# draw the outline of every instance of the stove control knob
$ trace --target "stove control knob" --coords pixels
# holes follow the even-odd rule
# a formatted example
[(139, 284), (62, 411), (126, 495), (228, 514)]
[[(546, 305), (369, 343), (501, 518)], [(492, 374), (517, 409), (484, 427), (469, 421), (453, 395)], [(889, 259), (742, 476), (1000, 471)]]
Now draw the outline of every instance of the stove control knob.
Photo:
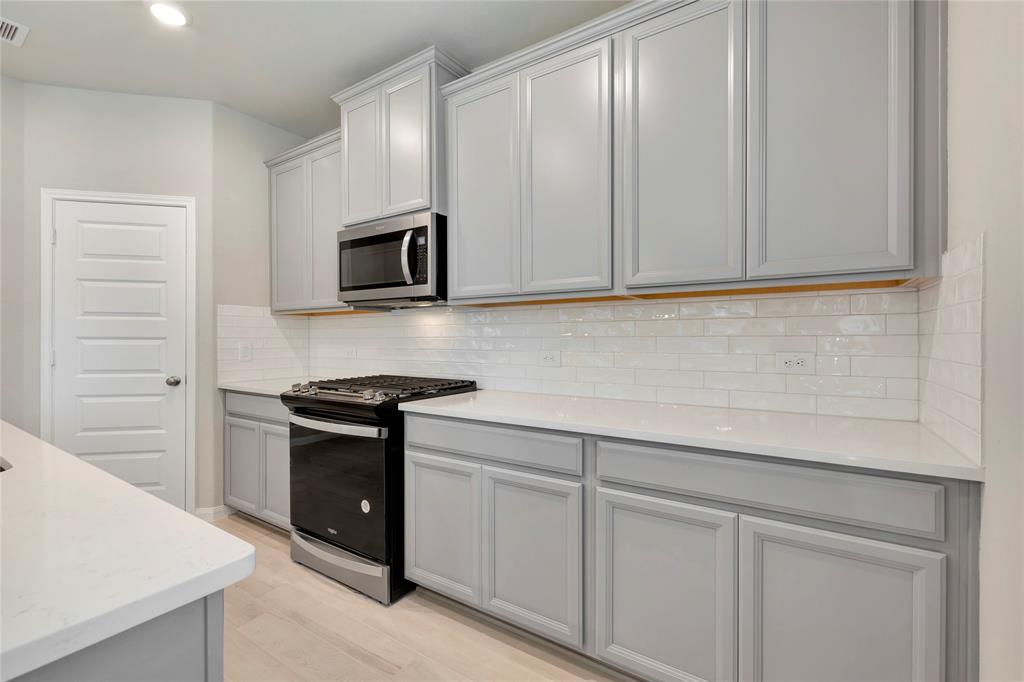
[(363, 513), (366, 514), (370, 512), (371, 506), (367, 499), (363, 499), (360, 504), (360, 507)]
[(301, 384), (297, 383), (296, 384), (292, 384), (291, 389), (294, 392), (299, 392), (302, 386)]

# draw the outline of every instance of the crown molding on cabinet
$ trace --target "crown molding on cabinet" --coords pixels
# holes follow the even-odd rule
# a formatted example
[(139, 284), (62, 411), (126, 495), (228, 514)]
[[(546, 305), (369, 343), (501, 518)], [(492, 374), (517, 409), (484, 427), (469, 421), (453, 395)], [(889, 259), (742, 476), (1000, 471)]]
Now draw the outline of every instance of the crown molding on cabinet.
[(330, 98), (339, 105), (344, 101), (365, 91), (379, 86), (385, 82), (421, 65), (433, 62), (448, 71), (457, 78), (464, 76), (469, 73), (469, 69), (453, 58), (435, 47), (431, 46), (401, 61), (386, 69), (335, 94)]
[(697, 0), (637, 0), (619, 9), (600, 16), (589, 22), (576, 26), (548, 39), (478, 67), (469, 74), (442, 87), (441, 93), (444, 98), (500, 75), (520, 69), (536, 61), (613, 34), (649, 18), (691, 3)]
[(340, 141), (340, 127), (339, 127), (315, 137), (300, 145), (290, 149), (264, 162), (268, 168), (278, 165), (282, 163), (304, 155), (327, 144)]

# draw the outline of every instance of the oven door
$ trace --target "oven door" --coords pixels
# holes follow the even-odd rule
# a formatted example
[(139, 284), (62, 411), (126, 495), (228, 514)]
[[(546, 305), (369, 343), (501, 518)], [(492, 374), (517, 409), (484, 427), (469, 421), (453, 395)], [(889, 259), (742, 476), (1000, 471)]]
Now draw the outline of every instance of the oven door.
[(375, 224), (344, 229), (338, 232), (338, 301), (349, 302), (432, 297), (436, 295), (433, 273), (435, 221), (433, 214), (424, 213), (398, 217)]
[(316, 419), (290, 414), (290, 463), (291, 523), (297, 528), (365, 556), (387, 562), (385, 480), (386, 428)]

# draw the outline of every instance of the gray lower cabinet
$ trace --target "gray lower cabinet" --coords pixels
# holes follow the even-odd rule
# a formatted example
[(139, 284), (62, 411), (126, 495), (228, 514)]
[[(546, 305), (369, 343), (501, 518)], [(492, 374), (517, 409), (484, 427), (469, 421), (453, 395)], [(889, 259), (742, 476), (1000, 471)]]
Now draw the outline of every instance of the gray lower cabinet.
[(290, 528), (290, 472), (289, 427), (270, 424), (260, 424), (261, 492), (257, 514), (284, 528)]
[(647, 679), (694, 682), (698, 680), (735, 680), (736, 633), (736, 514), (627, 492), (598, 488), (596, 495), (596, 632), (597, 656)]
[(259, 452), (260, 448), (259, 423), (255, 421), (238, 417), (228, 416), (225, 418), (224, 457), (224, 493), (225, 503), (236, 509), (252, 514), (257, 514), (259, 494)]
[(483, 608), (506, 620), (575, 647), (582, 646), (582, 485), (577, 482), (483, 466)]
[(228, 393), (224, 423), (224, 499), (226, 505), (285, 529), (290, 529), (290, 481), (289, 428), (286, 421), (288, 413), (278, 399), (246, 394)]
[(405, 459), (405, 576), (410, 580), (457, 599), (479, 606), (481, 602), (481, 466), (455, 459), (407, 451)]
[(784, 523), (743, 516), (740, 520), (740, 679), (771, 681), (813, 680), (821, 682), (844, 680), (943, 680), (944, 554)]

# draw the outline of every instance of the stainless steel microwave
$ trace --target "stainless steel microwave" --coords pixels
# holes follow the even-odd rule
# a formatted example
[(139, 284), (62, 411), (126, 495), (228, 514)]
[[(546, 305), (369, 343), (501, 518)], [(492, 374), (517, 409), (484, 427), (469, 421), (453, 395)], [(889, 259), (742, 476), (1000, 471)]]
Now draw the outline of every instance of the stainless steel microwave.
[(446, 295), (445, 244), (445, 216), (429, 212), (394, 217), (377, 223), (343, 229), (337, 235), (339, 272), (338, 300), (359, 307), (402, 307), (430, 305), (443, 301)]

